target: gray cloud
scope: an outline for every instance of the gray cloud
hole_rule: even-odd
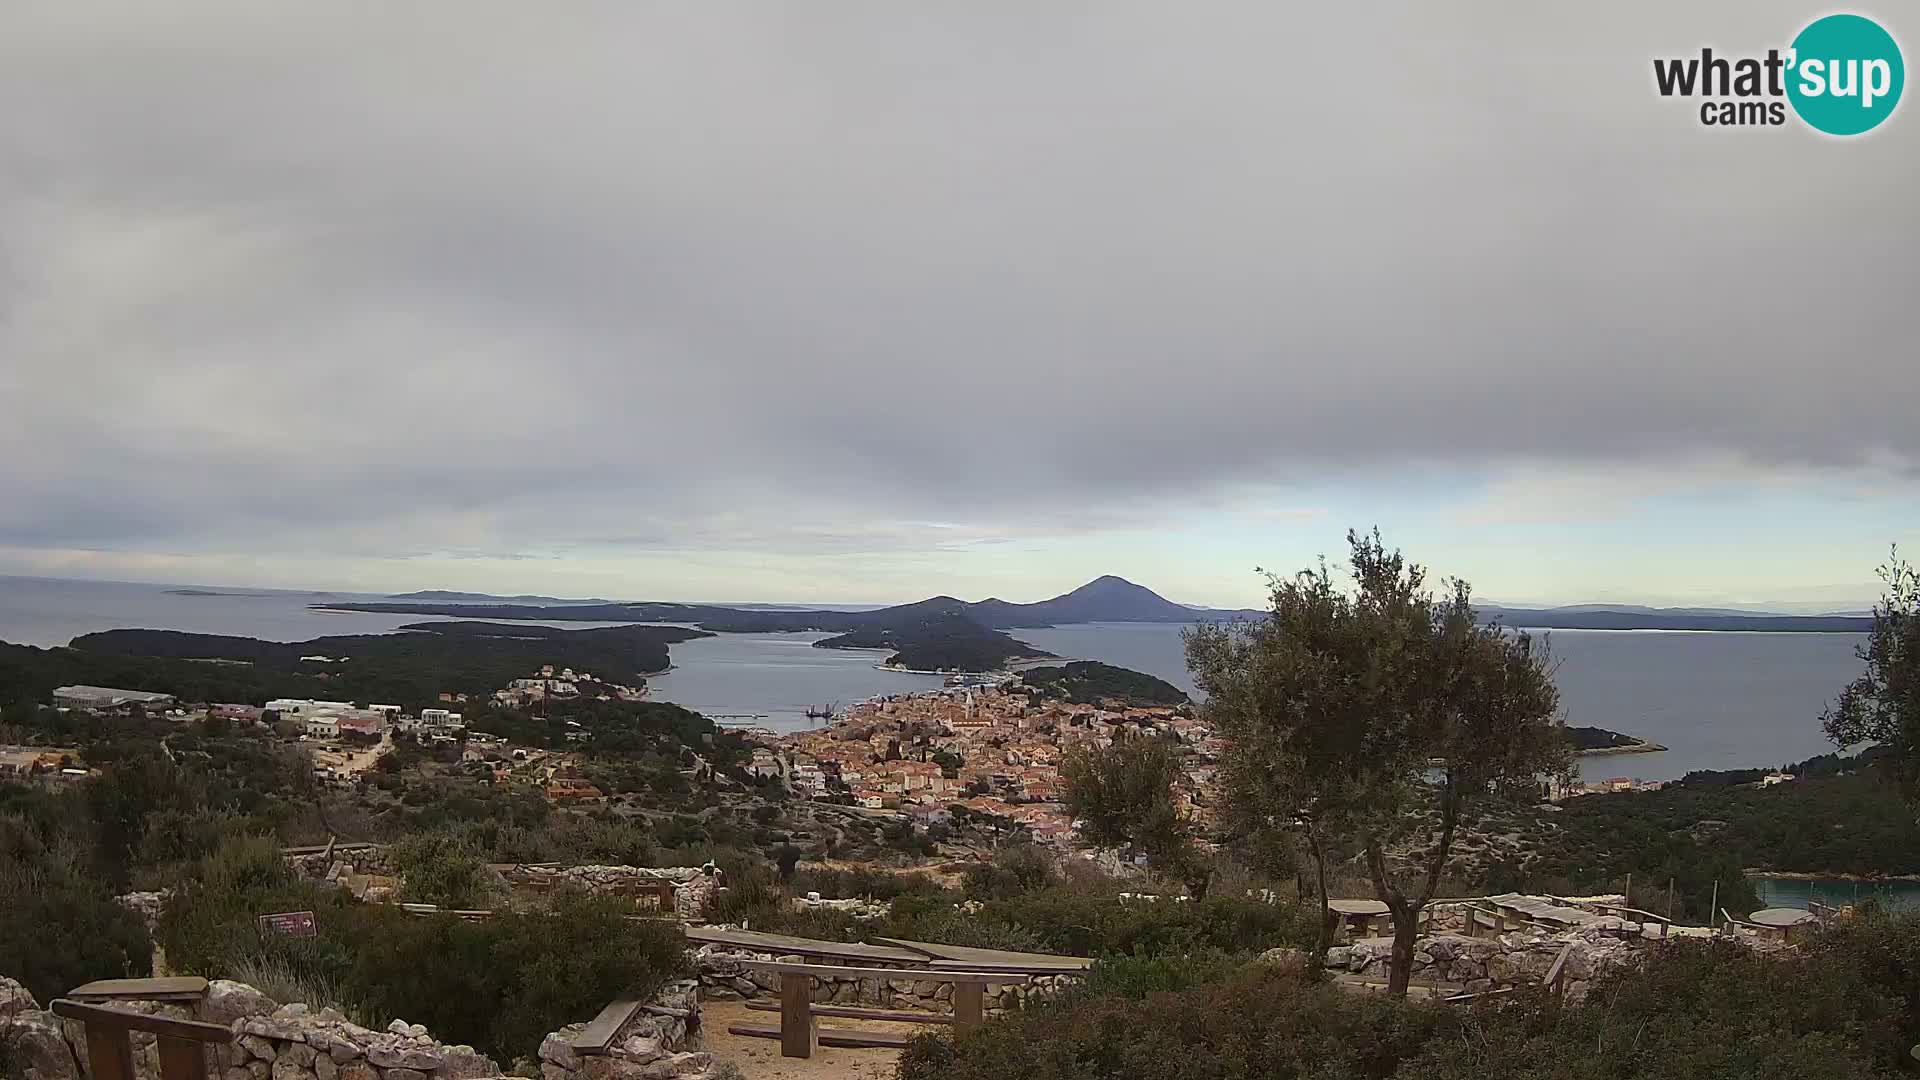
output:
[[[0,311],[0,546],[533,554],[561,545],[850,553],[975,544],[1120,524],[1236,488],[1384,469],[1733,459],[1755,470],[1893,468],[1920,462],[1914,117],[1848,144],[1789,130],[1713,131],[1651,90],[1650,57],[1785,43],[1811,8],[1730,2],[1693,6],[1355,5],[1303,14],[1267,4],[896,5],[501,5],[50,4],[11,14],[1,44]]]

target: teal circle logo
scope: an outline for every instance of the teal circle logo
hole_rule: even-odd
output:
[[[1891,35],[1875,21],[1855,14],[1835,14],[1818,19],[1801,30],[1793,41],[1787,94],[1796,113],[1813,128],[1838,137],[1865,133],[1882,123],[1897,107],[1904,85],[1904,66],[1900,49]]]

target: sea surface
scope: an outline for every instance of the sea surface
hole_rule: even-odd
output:
[[[1854,881],[1842,879],[1789,879],[1748,876],[1763,906],[1808,909],[1810,900],[1816,899],[1830,906],[1841,907],[1871,899],[1891,909],[1907,910],[1920,908],[1920,881]]]
[[[1549,633],[1565,718],[1569,724],[1603,727],[1650,739],[1668,747],[1666,752],[1582,758],[1586,778],[1675,779],[1692,770],[1777,766],[1830,751],[1817,726],[1821,709],[1863,666],[1853,653],[1865,635],[1556,630]],[[295,642],[325,635],[387,632],[427,616],[316,612],[308,604],[385,598],[377,595],[209,588],[210,595],[183,595],[176,586],[0,577],[0,640],[41,646],[62,645],[79,634],[124,627],[180,630]],[[654,697],[708,713],[765,717],[743,721],[784,730],[806,726],[808,708],[846,705],[877,695],[915,692],[941,685],[939,678],[880,670],[878,652],[812,649],[820,634],[726,634],[672,646],[673,671],[649,681]],[[1015,631],[1015,636],[1063,657],[1097,660],[1153,674],[1193,693],[1185,665],[1179,624],[1093,624]]]

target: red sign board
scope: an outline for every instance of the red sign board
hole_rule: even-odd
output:
[[[261,933],[273,933],[290,937],[317,937],[317,929],[314,913],[310,911],[291,912],[260,915],[257,920]]]

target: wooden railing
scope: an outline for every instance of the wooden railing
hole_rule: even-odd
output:
[[[782,1057],[810,1058],[819,1046],[903,1048],[910,1037],[890,1032],[844,1030],[820,1031],[815,1016],[824,1015],[889,1022],[951,1023],[962,1031],[984,1022],[984,988],[990,984],[1027,984],[1032,978],[1026,973],[852,967],[754,961],[746,961],[745,967],[777,973],[780,982],[779,1027],[738,1024],[728,1026],[731,1034],[780,1040]],[[953,1010],[951,1021],[929,1017],[922,1019],[893,1011],[848,1007],[816,1008],[812,1000],[812,978],[890,979],[905,978],[953,984]]]
[[[1605,903],[1594,904],[1602,913],[1635,916],[1642,922],[1654,922],[1660,925],[1660,938],[1665,939],[1668,935],[1668,930],[1672,920],[1668,917],[1640,909]]]
[[[1567,964],[1577,942],[1568,942],[1557,955],[1542,982],[1555,996],[1564,996],[1564,984]]]
[[[136,1080],[130,1032],[138,1031],[156,1035],[161,1080],[207,1080],[206,1045],[225,1045],[232,1040],[232,1032],[220,1025],[148,1015],[82,1003],[62,998],[51,1002],[53,1014],[83,1023],[92,1080]]]

